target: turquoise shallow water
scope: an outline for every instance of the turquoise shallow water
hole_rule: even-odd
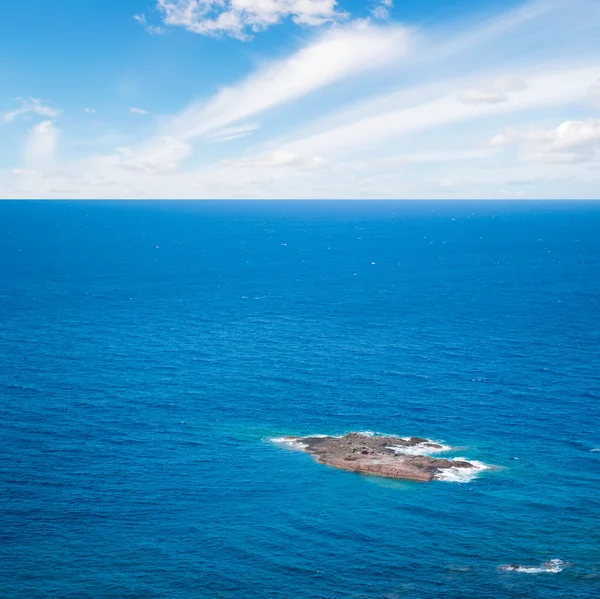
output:
[[[592,598],[600,596],[600,451],[600,346],[600,204],[374,203],[3,203],[0,207],[0,592],[2,599],[57,598],[247,599],[404,598]],[[268,441],[284,434],[341,434],[352,429],[426,436],[458,447],[452,454],[497,466],[467,484],[436,481],[428,485],[365,477],[330,469]],[[512,562],[534,567],[551,558],[573,563],[558,573],[504,572],[498,567]]]

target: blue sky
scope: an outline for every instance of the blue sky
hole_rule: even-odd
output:
[[[373,1],[297,0],[31,0],[6,3],[0,25],[0,197],[11,198],[590,198],[600,196],[600,4],[597,0],[531,0],[526,2],[447,0]]]

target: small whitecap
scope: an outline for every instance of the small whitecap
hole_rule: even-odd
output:
[[[528,574],[538,574],[547,573],[554,574],[562,572],[565,568],[570,566],[570,563],[559,559],[552,559],[537,566],[525,566],[514,564],[503,565],[499,567],[500,570],[508,572],[512,572]]]

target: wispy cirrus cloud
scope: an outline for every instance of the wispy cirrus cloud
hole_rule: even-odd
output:
[[[0,124],[9,124],[21,117],[30,114],[34,114],[48,118],[56,118],[63,113],[59,110],[48,105],[43,100],[34,98],[16,98],[21,103],[18,108],[8,111],[0,115]]]
[[[221,129],[209,134],[208,138],[216,142],[224,142],[249,136],[259,129],[259,124],[245,124],[237,126],[228,127]]]
[[[296,100],[341,81],[401,60],[409,55],[411,44],[411,34],[407,28],[400,26],[377,28],[363,22],[344,28],[332,30],[307,46],[289,56],[260,69],[237,84],[222,90],[207,102],[194,103],[173,119],[168,129],[178,136],[191,139]]]
[[[141,116],[145,116],[149,114],[149,111],[142,109],[138,107],[131,107],[129,110],[130,113]]]
[[[164,28],[159,26],[149,24],[146,17],[144,13],[133,15],[133,19],[143,27],[145,31],[151,35],[163,35],[165,32]]]
[[[287,57],[261,68],[235,85],[224,89],[207,101],[194,103],[168,121],[153,139],[131,149],[131,153],[137,153],[139,162],[147,169],[154,163],[159,171],[172,170],[175,163],[174,154],[179,162],[187,157],[183,147],[191,154],[193,150],[192,143],[200,139],[225,141],[227,137],[231,139],[253,132],[236,130],[244,126],[237,123],[277,107],[283,106],[337,83],[402,59],[408,55],[411,39],[409,31],[401,26],[377,28],[363,22],[327,32],[312,43]],[[130,109],[137,114],[148,114],[137,109]],[[171,152],[176,145],[177,151]]]

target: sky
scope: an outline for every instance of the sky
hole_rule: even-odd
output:
[[[111,0],[30,0],[4,2],[0,24],[0,198],[42,198],[403,199],[600,199],[600,0]]]

